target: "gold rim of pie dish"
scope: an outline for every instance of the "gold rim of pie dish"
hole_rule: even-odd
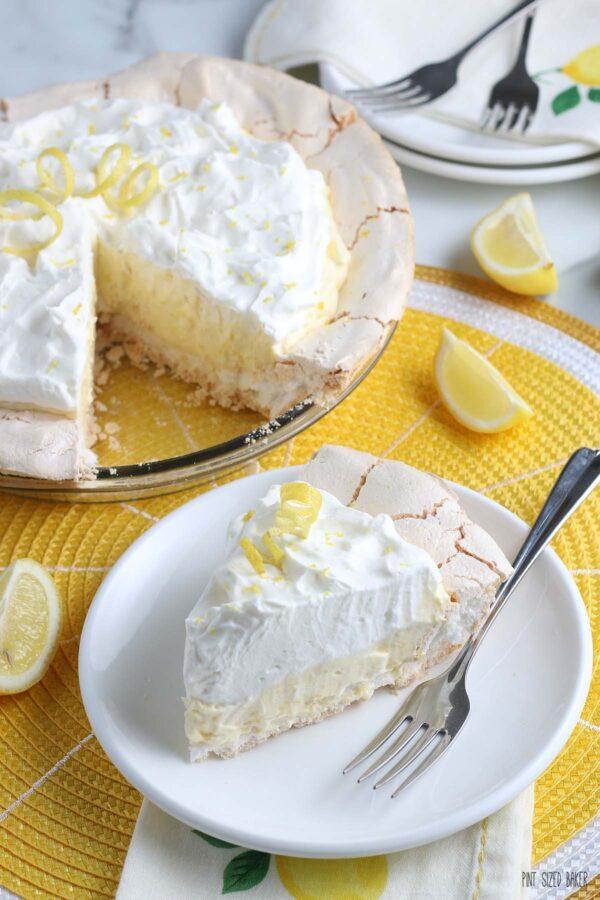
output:
[[[26,497],[69,502],[110,502],[137,499],[182,491],[236,470],[255,460],[310,427],[335,408],[355,390],[372,370],[386,349],[398,323],[394,322],[389,324],[383,341],[377,351],[355,375],[347,386],[332,397],[326,406],[317,405],[308,399],[296,405],[269,422],[221,443],[180,455],[120,466],[99,466],[95,468],[96,478],[88,480],[55,481],[0,473],[0,491]]]

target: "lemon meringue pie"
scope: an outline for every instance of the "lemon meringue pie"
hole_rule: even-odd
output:
[[[356,118],[352,107],[286,75],[231,61],[172,54],[153,58],[100,84],[66,85],[3,101],[4,121],[0,129],[0,471],[56,479],[94,477],[91,433],[95,321],[102,315],[112,340],[129,342],[185,380],[201,385],[221,406],[248,406],[271,418],[308,397],[323,403],[375,353],[401,312],[412,273],[412,231],[401,175],[375,134]]]
[[[315,722],[386,686],[403,687],[461,646],[481,621],[500,582],[510,574],[511,567],[497,544],[465,515],[453,493],[434,478],[398,462],[384,461],[345,448],[324,446],[301,472],[299,481],[271,487],[255,508],[239,516],[230,526],[228,558],[218,567],[186,621],[186,641],[184,665],[186,731],[192,762],[211,755],[230,756],[289,728]]]

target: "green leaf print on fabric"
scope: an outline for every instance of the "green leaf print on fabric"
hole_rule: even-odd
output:
[[[236,856],[229,862],[224,871],[222,893],[224,894],[248,890],[262,882],[267,874],[270,862],[270,855],[261,851],[248,850]]]
[[[555,115],[559,115],[564,113],[578,105],[581,99],[581,95],[578,86],[573,86],[555,96],[552,102],[552,109]]]
[[[600,103],[600,88],[589,88],[587,95],[588,99],[593,102]]]
[[[238,846],[227,842],[212,836],[204,833],[198,830],[192,829],[192,832],[203,839],[207,843],[212,846],[219,848],[230,849],[236,848]]]

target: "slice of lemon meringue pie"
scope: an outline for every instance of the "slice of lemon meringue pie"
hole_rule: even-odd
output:
[[[282,74],[237,62],[174,54],[155,57],[100,84],[64,85],[4,102],[0,132],[0,471],[56,479],[92,477],[91,434],[95,321],[101,315],[112,340],[125,340],[185,380],[201,385],[217,403],[229,407],[247,406],[271,417],[310,396],[321,403],[346,384],[379,347],[401,312],[411,278],[413,261],[411,223],[400,173],[377,137],[344,102]]]
[[[294,726],[310,724],[372,694],[380,686],[404,687],[461,646],[480,623],[500,583],[512,569],[497,544],[465,515],[454,494],[438,480],[398,462],[385,461],[345,448],[324,446],[301,473],[298,481],[272,486],[258,504],[231,523],[229,557],[219,566],[186,621],[185,673],[185,726],[193,762],[211,755],[230,756]]]

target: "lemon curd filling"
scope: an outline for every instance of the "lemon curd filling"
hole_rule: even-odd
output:
[[[19,123],[0,126],[0,406],[49,412],[83,420],[89,404],[95,318],[102,312],[115,339],[133,341],[153,360],[168,364],[178,376],[202,385],[223,405],[247,405],[271,415],[277,400],[277,365],[299,342],[334,317],[350,259],[332,218],[327,187],[320,172],[309,169],[289,143],[261,141],[244,132],[227,106],[204,100],[195,112],[166,104],[150,105],[128,100],[83,102]],[[284,409],[296,386],[281,400]]]

